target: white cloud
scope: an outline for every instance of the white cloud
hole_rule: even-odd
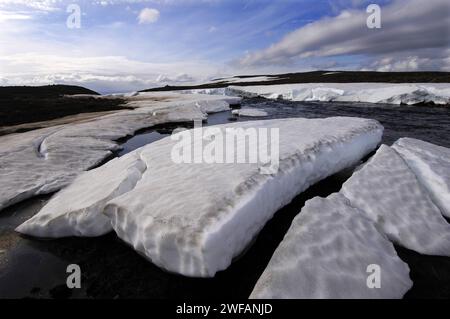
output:
[[[63,0],[0,0],[0,7],[21,6],[37,10],[46,11],[54,11],[58,10],[58,9],[57,5],[63,2],[61,1]]]
[[[149,24],[157,22],[160,16],[160,12],[156,9],[152,8],[145,8],[141,10],[138,16],[139,23],[142,24]]]
[[[0,10],[0,23],[11,20],[27,20],[32,18],[30,15],[22,13],[16,13],[4,11]]]
[[[280,65],[306,58],[315,57],[354,55],[365,55],[371,58],[386,55],[397,55],[403,52],[407,52],[410,59],[403,66],[408,69],[420,69],[426,55],[421,54],[430,54],[428,49],[432,49],[434,56],[449,47],[450,4],[449,0],[433,0],[429,1],[417,0],[396,0],[391,4],[382,8],[382,29],[368,29],[366,25],[367,13],[363,10],[350,10],[342,11],[338,16],[324,18],[300,28],[293,32],[288,34],[280,41],[263,50],[250,53],[239,60],[240,66]],[[398,63],[398,67],[403,67]]]
[[[131,91],[169,84],[173,85],[191,83],[202,83],[212,74],[217,71],[217,66],[207,65],[198,61],[165,63],[154,63],[132,60],[123,56],[65,56],[34,53],[29,53],[0,56],[0,67],[2,74],[3,82],[7,81],[7,85],[39,85],[59,83],[81,85],[102,92],[120,92]],[[179,70],[186,72],[180,74]]]

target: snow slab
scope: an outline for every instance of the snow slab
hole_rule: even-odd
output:
[[[261,164],[177,164],[171,160],[172,151],[177,142],[170,137],[157,141],[81,176],[65,190],[58,194],[34,217],[16,230],[27,234],[42,237],[88,236],[102,235],[106,230],[105,215],[111,220],[112,227],[121,238],[158,266],[169,271],[192,277],[213,277],[217,271],[226,269],[235,257],[241,253],[278,209],[289,203],[294,197],[316,182],[357,163],[380,143],[383,129],[377,121],[363,119],[338,117],[325,119],[287,119],[238,123],[215,126],[225,134],[227,128],[280,128],[280,168],[275,175],[260,174]],[[64,208],[63,203],[74,202],[70,207]],[[198,138],[191,143],[199,143]],[[99,191],[102,184],[106,188]]]
[[[138,152],[132,152],[119,159],[114,159],[99,168],[86,172],[77,177],[72,184],[55,194],[49,202],[43,207],[39,213],[15,229],[19,232],[37,237],[56,238],[71,236],[88,237],[93,237],[102,235],[112,231],[111,222],[103,213],[104,207],[109,200],[114,198],[133,189],[137,182],[141,177],[146,168],[145,163],[141,160]],[[116,174],[111,174],[112,169]]]
[[[261,109],[248,108],[245,108],[241,109],[237,109],[232,111],[233,116],[234,115],[248,117],[264,117],[268,116],[268,113],[265,111]]]
[[[170,159],[172,151],[177,142],[168,137],[134,151],[146,167],[133,189],[120,195],[115,185],[124,181],[119,177],[116,183],[95,195],[99,185],[111,183],[109,178],[128,165],[121,158],[104,167],[89,172],[75,181],[61,196],[55,196],[41,212],[16,230],[32,235],[43,237],[61,237],[88,234],[93,237],[99,228],[98,236],[107,228],[95,227],[96,222],[104,226],[104,216],[95,215],[105,207],[103,213],[110,218],[112,227],[121,238],[158,266],[169,271],[192,277],[213,277],[217,271],[226,269],[235,257],[241,253],[278,209],[289,203],[294,197],[316,182],[357,163],[380,143],[383,129],[377,121],[354,118],[331,118],[327,119],[289,119],[238,123],[216,126],[225,134],[227,128],[280,128],[280,168],[275,175],[261,175],[261,164],[177,164]],[[74,193],[79,192],[78,199],[92,191],[95,196],[74,205],[74,210],[66,210],[61,214],[61,203],[72,201]],[[52,224],[61,230],[54,229],[47,233],[46,226],[53,217],[60,219]],[[128,170],[132,175],[130,185],[137,179],[135,170]],[[41,223],[41,214],[45,215],[45,223]],[[89,229],[85,231],[80,229],[89,224]],[[105,204],[113,196],[118,196]]]
[[[351,206],[360,209],[369,218],[376,223],[377,227],[381,230],[395,243],[420,253],[429,255],[450,256],[450,225],[443,217],[439,209],[432,201],[427,191],[421,184],[402,157],[392,148],[382,145],[375,155],[342,186],[341,194],[348,198]]]
[[[317,197],[307,202],[301,212],[294,220],[284,239],[276,250],[267,267],[258,281],[250,297],[256,299],[368,299],[381,298],[385,299],[400,298],[412,287],[412,282],[409,277],[409,267],[398,257],[393,245],[385,236],[378,231],[373,222],[365,217],[359,210],[348,205],[346,198],[339,194],[334,194],[327,198]],[[381,268],[380,289],[370,289],[366,282],[369,276],[368,269],[369,265],[376,265]]]
[[[223,96],[183,94],[170,92],[163,93],[148,93],[125,97],[128,106],[136,108],[132,110],[121,111],[82,122],[68,124],[16,134],[12,134],[0,137],[0,183],[2,187],[0,191],[0,210],[6,207],[36,195],[52,193],[67,185],[82,172],[95,167],[119,148],[116,140],[133,134],[140,129],[147,128],[159,124],[203,120],[207,118],[207,113],[225,109],[226,105],[238,103],[240,98]],[[110,96],[102,98],[115,98]]]
[[[433,103],[439,105],[450,105],[450,84],[446,83],[403,84],[381,83],[309,83],[305,84],[264,85],[258,86],[231,86],[222,92],[231,95],[238,95],[248,97],[255,97],[259,96],[271,99],[283,99],[295,101],[352,102],[382,103],[399,105],[404,104],[411,105],[423,103]]]
[[[419,140],[410,138],[402,138],[395,143],[393,147],[406,162],[409,167],[415,174],[423,186],[427,189],[432,200],[440,209],[443,215],[450,218],[450,149]]]

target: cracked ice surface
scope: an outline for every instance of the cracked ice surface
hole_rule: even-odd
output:
[[[383,129],[377,121],[354,118],[330,118],[326,119],[292,119],[246,122],[216,126],[225,133],[226,127],[255,128],[280,128],[280,170],[274,175],[260,175],[261,164],[176,164],[171,159],[171,153],[176,142],[169,137],[146,146],[130,154],[139,154],[139,161],[145,163],[146,170],[142,173],[133,189],[120,195],[113,184],[98,197],[95,190],[103,184],[109,183],[109,179],[126,165],[123,161],[134,155],[118,159],[107,166],[86,173],[48,203],[37,216],[17,229],[26,233],[44,237],[57,235],[62,237],[75,234],[82,235],[82,225],[92,225],[104,222],[104,216],[96,217],[103,212],[110,218],[113,228],[120,237],[158,266],[172,272],[195,277],[213,277],[216,272],[228,268],[234,257],[241,253],[278,209],[287,204],[298,194],[316,182],[358,162],[379,144]],[[72,201],[76,193],[80,203],[74,204],[74,208],[61,210],[62,203]],[[93,190],[93,197],[85,200],[83,194],[88,195]],[[46,229],[50,223],[61,229]],[[132,184],[138,178],[133,175]],[[96,235],[89,230],[89,235]],[[50,221],[57,218],[57,222]]]
[[[225,127],[260,128],[280,128],[280,170],[273,176],[259,174],[260,165],[254,164],[178,164],[168,161],[174,142],[166,138],[142,149],[141,157],[146,163],[147,169],[133,190],[109,202],[104,213],[111,218],[113,227],[119,237],[128,243],[158,266],[170,271],[193,277],[213,277],[216,272],[228,268],[234,257],[240,254],[278,209],[289,203],[295,196],[316,182],[356,163],[377,146],[381,139],[382,128],[376,121],[350,118],[331,118],[320,120],[296,119],[261,121],[219,126],[223,131]]]
[[[419,182],[422,178],[418,179],[402,157],[393,148],[383,145],[369,162],[356,172],[343,186],[341,192],[349,201],[352,206],[360,209],[369,218],[395,243],[420,253],[432,255],[450,256],[450,226],[442,216],[440,210],[433,202],[424,186]],[[400,140],[396,145],[408,145],[408,150],[413,146],[421,145],[421,151],[416,152],[420,154],[428,154],[427,150],[433,149],[437,146],[429,146],[421,142],[410,143]]]
[[[385,236],[378,231],[374,223],[365,217],[361,211],[348,205],[346,198],[339,194],[334,194],[327,198],[317,197],[307,202],[301,212],[294,220],[284,239],[276,250],[265,270],[258,281],[250,297],[257,299],[280,299],[355,298],[359,299],[378,298],[401,298],[412,286],[412,282],[409,277],[409,267],[398,257],[393,245]],[[377,289],[370,289],[367,284],[367,279],[370,274],[367,270],[369,265],[378,265],[381,270],[381,287]]]
[[[13,134],[0,137],[0,180],[2,187],[0,191],[0,210],[6,207],[36,195],[45,194],[56,191],[70,183],[76,176],[100,163],[119,148],[115,140],[132,134],[138,130],[160,124],[174,122],[183,122],[201,119],[206,119],[206,114],[218,110],[224,110],[231,103],[238,103],[241,99],[231,97],[181,94],[175,93],[145,93],[127,97],[128,105],[137,109],[126,111],[120,111],[116,113],[96,118],[87,122],[75,123],[17,134]]]
[[[276,85],[254,86],[231,86],[222,91],[227,94],[234,94],[251,97],[260,96],[270,99],[276,99],[280,98],[294,101],[357,102],[398,104],[405,104],[410,105],[422,103],[433,103],[439,105],[450,105],[450,85],[441,83],[407,84],[377,83],[310,83],[306,84],[292,84]],[[210,91],[216,94],[220,91]]]
[[[69,236],[92,237],[103,235],[111,231],[112,229],[110,220],[103,213],[106,203],[110,200],[133,189],[145,170],[145,163],[140,159],[139,152],[132,152],[119,159],[114,159],[99,168],[86,172],[77,177],[72,184],[58,192],[40,212],[17,228],[19,232],[38,237],[56,238]],[[113,169],[114,174],[110,174]]]
[[[415,174],[421,183],[428,191],[433,201],[440,209],[443,215],[450,218],[450,149],[415,139],[409,138],[402,138],[395,143],[393,147],[403,158],[409,167]]]

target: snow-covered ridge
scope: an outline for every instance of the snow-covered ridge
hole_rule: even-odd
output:
[[[168,92],[169,93],[141,93],[131,96],[120,96],[126,99],[127,105],[136,109],[122,111],[83,122],[67,124],[23,133],[7,135],[0,137],[0,183],[2,187],[0,191],[0,210],[6,207],[36,195],[45,194],[56,191],[70,183],[79,174],[97,165],[119,148],[115,141],[123,137],[131,135],[138,130],[160,124],[175,122],[183,122],[195,120],[203,120],[207,118],[207,113],[229,110],[231,104],[239,103],[241,98],[209,95],[193,95]],[[110,96],[102,98],[115,98]]]
[[[89,236],[102,235],[107,229],[104,222],[106,215],[117,235],[158,266],[167,270],[188,276],[201,277],[211,277],[231,264],[233,258],[241,253],[278,209],[289,203],[296,195],[320,180],[357,163],[380,143],[383,129],[377,121],[341,117],[324,119],[287,119],[238,123],[216,126],[222,130],[231,127],[280,129],[280,169],[273,176],[260,174],[260,164],[178,164],[172,161],[171,153],[176,142],[170,138],[160,140],[79,177],[66,189],[55,196],[41,212],[18,228],[20,232],[40,237]],[[145,165],[145,171],[135,169],[142,161]],[[102,191],[96,189],[109,183]],[[73,205],[67,206],[63,204],[72,201]],[[131,182],[126,184],[128,173]],[[126,187],[136,183],[131,190]]]
[[[220,89],[201,90],[200,93],[208,93],[234,95],[246,97],[264,97],[270,99],[282,99],[294,101],[353,102],[382,103],[399,105],[404,104],[408,105],[423,104],[450,105],[450,84],[444,83],[403,84],[381,83],[309,83],[307,84],[294,84],[272,85],[250,86],[229,86],[228,88]],[[190,93],[197,93],[193,89]]]

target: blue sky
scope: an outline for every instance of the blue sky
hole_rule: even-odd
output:
[[[304,71],[317,69],[394,70],[450,70],[449,48],[446,28],[450,24],[447,0],[388,0],[380,1],[348,0],[102,0],[65,1],[55,0],[0,0],[0,85],[23,84],[70,83],[84,85],[103,92],[136,90],[158,85],[202,82],[217,77],[233,75]],[[372,2],[382,7],[383,28],[379,30],[370,30],[365,26],[366,8]],[[81,10],[81,29],[71,29],[66,26],[67,5],[77,3]]]

